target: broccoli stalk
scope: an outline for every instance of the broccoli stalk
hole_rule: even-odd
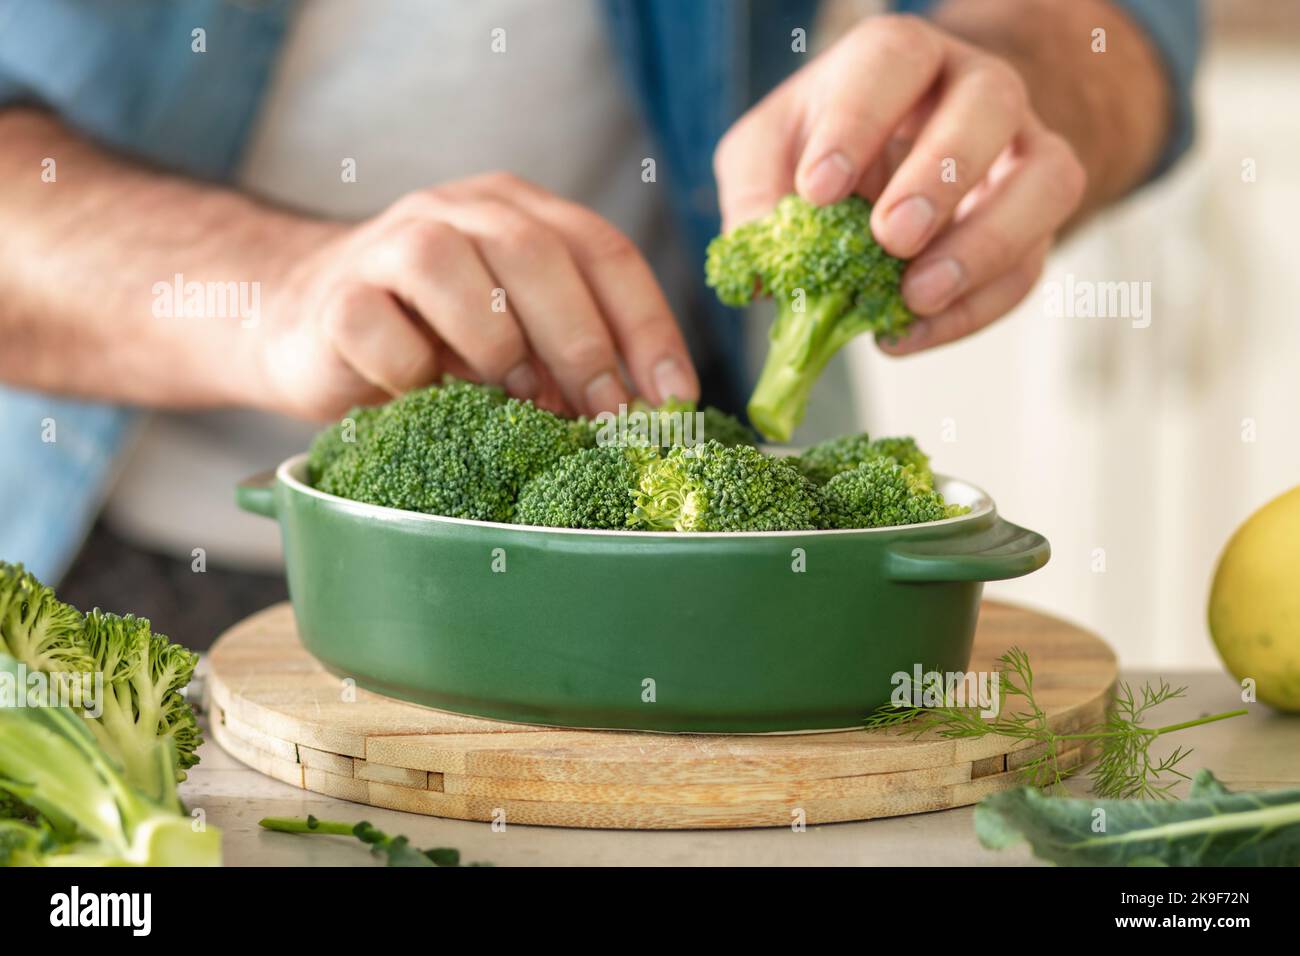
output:
[[[870,225],[871,206],[857,195],[827,206],[817,207],[792,194],[781,200],[771,214],[714,239],[708,248],[706,278],[724,304],[743,307],[753,297],[756,287],[775,299],[778,315],[771,329],[768,357],[748,407],[750,421],[768,438],[786,442],[803,418],[811,390],[830,358],[851,339],[868,330],[880,336],[896,337],[914,318],[903,303],[899,287],[903,262],[885,253],[872,237]]]
[[[99,744],[86,723],[69,708],[48,706],[0,706],[0,791],[37,813],[39,819],[0,819],[0,864],[191,866],[220,865],[220,832],[213,828],[195,829],[191,820],[179,812],[170,742],[163,739],[151,752],[158,766],[147,775],[161,783],[162,792],[154,796],[138,790]],[[0,676],[16,684],[19,677],[19,661],[0,653]]]

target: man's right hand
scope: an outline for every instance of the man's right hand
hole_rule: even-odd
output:
[[[353,405],[375,403],[449,373],[504,386],[508,392],[560,411],[588,414],[614,409],[631,398],[621,367],[626,369],[636,394],[655,400],[698,398],[698,384],[685,343],[652,272],[631,241],[602,217],[510,175],[496,172],[408,194],[379,215],[354,227],[329,226],[315,250],[287,265],[266,284],[265,307],[254,350],[262,404],[303,418],[334,418]]]

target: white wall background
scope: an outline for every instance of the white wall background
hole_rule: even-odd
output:
[[[1142,330],[1123,318],[1048,318],[1043,282],[1011,316],[961,343],[907,359],[888,359],[864,338],[850,346],[848,362],[862,426],[874,433],[912,433],[932,453],[937,469],[972,480],[992,493],[1005,517],[1045,533],[1054,547],[1050,565],[1026,579],[989,586],[988,594],[1041,607],[1084,624],[1108,638],[1128,667],[1218,667],[1204,620],[1208,589],[1218,555],[1234,528],[1264,502],[1300,482],[1300,107],[1300,59],[1295,48],[1221,44],[1209,52],[1200,82],[1200,143],[1175,174],[1092,223],[1056,252],[1042,280],[1151,281],[1152,323]],[[1242,164],[1248,158],[1256,163],[1257,181],[1243,183]],[[944,422],[951,420],[956,440],[944,442]],[[1242,438],[1253,421],[1254,441]],[[1104,572],[1093,568],[1104,552]]]

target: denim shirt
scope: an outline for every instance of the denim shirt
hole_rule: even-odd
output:
[[[68,125],[124,153],[203,179],[225,181],[237,166],[290,20],[291,0],[0,0],[0,106],[31,101],[55,110]],[[679,232],[693,261],[703,261],[705,245],[718,228],[717,197],[711,169],[712,149],[736,116],[805,61],[791,49],[791,30],[811,27],[818,0],[602,0],[613,49],[660,151]],[[39,577],[52,582],[62,576],[97,512],[136,413],[123,407],[0,388],[0,559],[25,562]],[[1193,0],[1115,0],[1144,28],[1163,57],[1175,94],[1175,124],[1156,174],[1168,168],[1192,140],[1190,87],[1200,42],[1199,4]],[[741,324],[700,290],[700,314],[734,382],[743,382]],[[935,0],[898,0],[896,9],[924,14]],[[206,30],[206,54],[191,53],[191,34],[197,26]]]

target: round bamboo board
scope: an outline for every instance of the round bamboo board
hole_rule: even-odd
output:
[[[897,729],[790,735],[721,736],[575,730],[514,724],[458,715],[378,696],[329,673],[299,645],[290,605],[281,603],[247,619],[224,634],[211,651],[208,696],[211,734],[226,751],[258,771],[302,788],[367,805],[458,819],[590,828],[667,829],[783,826],[867,819],[963,806],[1023,781],[1020,770],[1036,750],[999,737],[959,740],[903,735]],[[1061,620],[1020,608],[988,601],[982,610],[970,669],[990,672],[997,657],[1014,645],[1026,651],[1035,670],[1035,695],[1057,731],[1070,732],[1100,720],[1118,671],[1115,656],[1101,639]],[[1076,749],[1062,753],[1062,766],[1082,765],[1092,754]]]

